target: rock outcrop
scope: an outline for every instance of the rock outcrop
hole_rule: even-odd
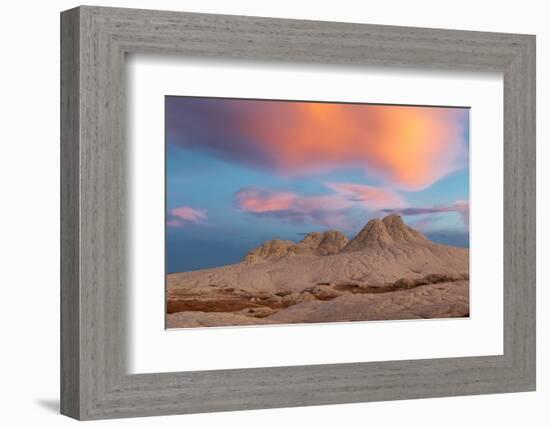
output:
[[[336,230],[330,230],[323,233],[322,239],[317,247],[316,251],[318,255],[324,256],[329,255],[333,255],[338,253],[345,247],[348,242],[348,238],[341,232]]]
[[[245,264],[254,264],[270,260],[272,261],[285,256],[306,255],[316,255],[323,256],[337,254],[348,243],[348,239],[342,232],[335,230],[330,230],[323,233],[313,232],[306,235],[298,244],[287,240],[280,240],[276,239],[265,242],[259,247],[249,252],[243,260]]]
[[[244,263],[249,264],[253,264],[264,261],[270,259],[276,259],[288,254],[291,247],[298,246],[293,242],[285,240],[274,239],[263,243],[261,246],[253,250],[247,254],[244,260]]]
[[[387,216],[381,220],[375,219],[370,220],[360,232],[343,248],[343,252],[350,252],[370,248],[374,246],[382,247],[397,243],[424,243],[429,241],[423,234],[406,225],[400,216],[393,214]]]
[[[429,240],[421,233],[406,225],[403,220],[401,216],[393,214],[387,216],[382,220],[393,242],[409,242],[411,243],[424,242]]]
[[[427,242],[427,238],[419,232],[406,225],[400,216],[392,214],[382,219],[371,219],[356,236],[350,241],[343,233],[337,230],[330,230],[323,233],[316,232],[308,233],[298,244],[288,240],[273,239],[265,242],[259,247],[249,252],[244,259],[245,264],[254,264],[269,260],[273,261],[284,256],[303,255],[317,255],[321,256],[334,255],[343,252],[357,251],[375,246],[381,247],[390,245],[394,243],[404,243]]]

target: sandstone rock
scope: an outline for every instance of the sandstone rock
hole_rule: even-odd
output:
[[[284,240],[274,239],[263,243],[260,247],[253,250],[247,254],[244,260],[245,264],[252,264],[260,262],[272,258],[279,258],[287,254],[290,247],[295,246],[293,242]]]
[[[375,246],[386,246],[397,243],[425,243],[430,241],[421,233],[406,225],[400,215],[391,214],[382,219],[371,219],[364,228],[344,247],[342,251],[348,252],[360,250]]]
[[[398,280],[392,285],[396,288],[401,289],[408,289],[413,288],[417,286],[417,282],[413,279],[407,278],[402,278]]]
[[[292,256],[293,255],[316,255],[316,253],[315,248],[309,245],[302,242],[298,243],[288,247],[288,255]]]
[[[464,317],[469,315],[469,284],[467,280],[450,283],[445,283],[438,285],[432,285],[386,293],[372,294],[346,294],[328,301],[315,300],[294,305],[265,318],[276,323],[308,323],[346,321],[384,320],[433,318],[444,317]]]
[[[263,318],[271,315],[277,312],[278,311],[268,307],[263,306],[265,307],[260,307],[248,308],[241,311],[238,313],[247,316],[259,318]]]
[[[179,313],[167,314],[167,328],[212,327],[246,325],[263,325],[275,323],[265,318],[259,318],[236,313],[216,313],[194,312],[177,312]]]
[[[319,243],[316,249],[317,254],[324,256],[329,255],[333,255],[339,253],[344,246],[348,243],[348,238],[344,234],[339,231],[335,230],[330,230],[323,233],[322,238]]]
[[[284,256],[305,255],[311,256],[318,255],[332,255],[338,253],[347,244],[348,240],[344,234],[336,230],[330,230],[323,233],[315,232],[307,234],[299,243],[283,240],[271,240],[266,242],[259,247],[253,250],[247,254],[243,262],[246,264],[254,264],[266,261],[280,258]]]
[[[308,234],[304,237],[300,243],[302,243],[307,246],[313,249],[317,248],[321,242],[323,238],[323,234],[322,234],[318,232],[313,232]]]
[[[383,221],[379,219],[371,219],[363,228],[343,249],[343,252],[349,252],[364,249],[374,245],[381,245],[390,244],[392,240]]]
[[[342,295],[342,292],[339,291],[332,287],[326,286],[320,286],[316,285],[312,291],[311,294],[315,296],[318,300],[330,300]]]
[[[285,307],[288,307],[299,303],[316,300],[315,296],[309,293],[292,293],[283,297],[282,302]]]
[[[413,235],[411,231],[412,229],[405,224],[401,216],[393,214],[387,216],[382,220],[393,242],[415,242],[421,239],[422,234],[415,230]]]
[[[277,239],[268,241],[249,253],[242,263],[202,270],[167,275],[168,324],[171,327],[215,326],[278,323],[299,323],[356,320],[402,319],[433,317],[456,317],[468,315],[469,306],[468,293],[469,250],[435,243],[405,224],[398,215],[389,215],[385,218],[370,220],[350,242],[341,232],[334,230],[310,233],[297,243]]]
[[[436,244],[423,237],[416,236],[407,229],[403,230],[402,221],[390,218],[386,220],[397,242],[392,238],[384,221],[379,219],[372,220],[338,253],[330,255],[297,255],[288,251],[297,244],[282,240],[275,240],[267,242],[249,254],[245,262],[211,269],[171,274],[167,276],[167,294],[176,296],[182,288],[185,292],[190,289],[197,293],[209,293],[221,288],[236,289],[231,293],[226,289],[227,295],[241,295],[243,291],[251,292],[255,297],[262,291],[272,295],[278,292],[296,292],[320,282],[340,283],[355,282],[366,284],[371,287],[376,287],[389,285],[402,278],[417,279],[433,273],[452,275],[467,279],[469,267],[469,249]],[[338,233],[327,232],[326,235],[312,234],[304,238],[304,246],[315,244],[321,236],[320,247],[325,239],[329,241],[345,241]]]

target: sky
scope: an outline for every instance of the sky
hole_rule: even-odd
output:
[[[337,229],[352,237],[371,219],[394,213],[402,215],[405,222],[439,243],[469,247],[469,108],[260,100],[165,96],[166,163],[166,242],[167,272],[191,271],[239,262],[251,250],[267,240],[276,238],[297,241],[310,232]]]

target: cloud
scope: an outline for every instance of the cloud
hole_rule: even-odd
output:
[[[187,224],[193,223],[196,224],[202,224],[206,223],[207,219],[206,210],[197,209],[187,206],[182,206],[169,210],[168,215],[167,226],[172,227],[183,227]]]
[[[346,229],[350,227],[350,216],[354,208],[370,211],[391,207],[405,206],[404,200],[394,192],[369,186],[349,183],[326,183],[327,188],[333,191],[329,194],[310,196],[303,196],[293,192],[285,191],[277,191],[259,188],[246,188],[239,191],[235,194],[235,203],[239,209],[257,216],[267,216],[289,222],[304,222],[309,221],[327,227],[337,227]]]
[[[427,207],[408,207],[396,209],[383,209],[384,212],[389,213],[395,213],[401,215],[413,216],[418,215],[432,214],[450,212],[455,212],[459,214],[466,229],[469,229],[469,202],[465,200],[458,200],[450,205],[442,205]],[[428,224],[422,224],[426,226]]]
[[[297,194],[289,192],[284,192],[272,191],[255,188],[251,188],[238,191],[235,196],[236,201],[241,209],[249,212],[256,213],[282,211],[290,209],[292,205],[298,201],[299,197]]]
[[[343,226],[345,217],[342,211],[345,208],[350,207],[350,203],[337,196],[330,195],[322,196],[301,196],[295,193],[253,188],[239,190],[235,195],[235,200],[237,207],[243,211],[254,214],[258,216],[265,216],[277,218],[288,222],[299,223],[309,221],[328,227]]]
[[[190,149],[200,151],[237,163],[290,175],[329,171],[345,167],[360,168],[367,174],[393,187],[409,190],[419,190],[427,187],[446,175],[467,165],[467,134],[468,110],[452,108],[299,102],[260,101],[182,97],[168,97],[167,102],[167,129],[169,142]]]
[[[405,200],[399,195],[391,190],[353,183],[326,183],[327,187],[335,191],[349,201],[358,202],[362,204],[369,210],[378,210],[391,208],[404,207],[406,206]]]

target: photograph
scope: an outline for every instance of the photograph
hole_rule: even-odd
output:
[[[171,96],[165,96],[166,182],[166,328],[183,328],[469,317],[469,107],[452,107]]]

